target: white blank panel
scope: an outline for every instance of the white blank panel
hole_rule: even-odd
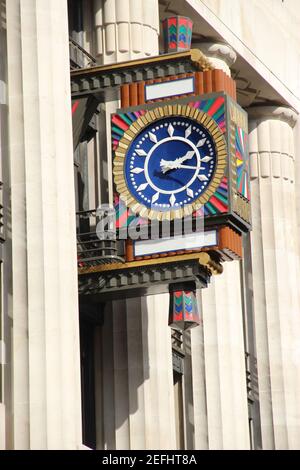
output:
[[[152,240],[141,240],[134,242],[134,256],[140,256],[149,255],[153,254],[186,249],[193,249],[217,245],[217,234],[216,230],[209,231],[198,233],[193,233],[185,235],[167,238],[164,238]]]
[[[192,93],[194,92],[194,77],[176,80],[148,85],[147,84],[145,88],[146,100],[150,100],[163,98],[167,97],[180,95]]]

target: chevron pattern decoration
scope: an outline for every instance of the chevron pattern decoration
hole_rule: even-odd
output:
[[[165,53],[185,51],[190,49],[191,45],[193,22],[189,18],[181,16],[175,16],[168,18],[163,21],[163,29],[165,49]]]
[[[183,331],[196,326],[200,325],[200,319],[199,315],[198,304],[195,290],[191,290],[188,288],[183,290],[170,290],[170,295],[169,325],[171,328]]]
[[[206,204],[193,215],[198,216],[212,216],[227,213],[229,204],[228,196],[229,198],[228,178],[224,176],[219,186]],[[224,96],[219,96],[211,98],[193,101],[189,102],[188,105],[206,113],[213,118],[218,125],[222,133],[225,134],[227,129],[226,125],[225,108],[225,100]],[[137,111],[120,113],[112,115],[112,149],[116,150],[120,140],[131,124],[146,113],[146,109],[142,109]],[[135,217],[131,210],[126,211],[124,204],[119,205],[119,202],[115,200],[115,206],[117,218],[117,228],[121,228],[129,225]],[[148,222],[140,217],[136,225],[141,225]],[[237,150],[243,147],[241,142],[237,140]],[[240,130],[239,135],[246,139],[247,135]],[[242,153],[237,154],[237,165],[238,163],[238,156]],[[247,164],[247,159],[244,163]]]
[[[237,181],[237,187],[238,191],[245,199],[250,200],[250,191],[249,170],[248,149],[248,135],[244,132],[242,128],[236,126],[235,138],[236,154]]]
[[[123,229],[129,227],[132,222],[136,226],[148,224],[148,219],[143,218],[134,214],[126,205],[120,198],[118,194],[114,192],[114,206],[116,217],[116,226],[117,230]]]

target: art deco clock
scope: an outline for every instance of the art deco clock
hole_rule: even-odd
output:
[[[114,161],[114,172],[116,188],[125,203],[136,213],[144,217],[161,220],[178,218],[191,214],[205,204],[218,186],[224,174],[226,163],[226,145],[224,137],[216,122],[206,113],[190,107],[173,105],[171,106],[159,107],[147,112],[130,126],[123,136],[119,144]]]
[[[112,116],[112,137],[114,154],[113,169],[115,186],[118,196],[130,212],[128,220],[175,220],[191,214],[204,217],[206,226],[229,225],[240,231],[248,231],[250,227],[250,205],[247,136],[247,114],[229,96],[222,92],[174,100],[167,103],[155,103],[122,110]],[[118,220],[122,226],[121,215]]]

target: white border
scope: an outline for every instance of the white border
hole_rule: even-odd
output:
[[[153,240],[139,240],[134,242],[134,256],[144,256],[154,254],[163,253],[171,251],[182,250],[187,249],[187,250],[213,246],[217,245],[217,230],[211,230],[204,232],[198,233],[194,233],[172,237],[164,238]]]
[[[194,77],[187,77],[187,78],[158,83],[153,84],[149,85],[145,85],[145,97],[146,101],[181,95],[186,94],[194,93]]]

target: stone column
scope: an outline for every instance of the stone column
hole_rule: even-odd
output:
[[[250,142],[253,230],[251,234],[254,311],[257,347],[257,360],[263,447],[267,449],[298,449],[300,445],[300,408],[299,401],[300,371],[299,348],[300,326],[299,265],[299,252],[296,210],[294,154],[293,141],[293,130],[297,117],[291,109],[283,107],[263,107],[249,108],[250,124]]]
[[[80,364],[76,250],[75,208],[69,64],[67,2],[59,0],[38,1],[30,0],[10,0],[7,4],[8,69],[9,103],[9,137],[11,169],[12,239],[12,291],[13,339],[12,343],[13,407],[13,448],[18,449],[77,449],[82,443],[81,426]]]
[[[298,119],[295,126],[294,131],[294,138],[295,160],[295,174],[296,194],[297,216],[297,232],[299,235],[300,231],[300,150],[299,152],[300,146],[300,120]],[[299,251],[300,253],[300,237],[298,237],[298,241]]]
[[[205,386],[207,413],[207,423],[208,445],[209,449],[249,449],[248,414],[246,384],[245,357],[243,329],[242,295],[241,288],[240,263],[236,261],[224,263],[224,272],[219,276],[213,277],[210,286],[202,291],[203,337],[203,353],[205,365],[202,369],[202,374],[205,374],[202,380]],[[230,76],[230,68],[236,60],[236,53],[229,45],[221,43],[193,43],[193,47],[199,48],[209,59],[216,69],[220,69]]]
[[[6,426],[5,422],[7,402],[4,390],[6,385],[5,380],[5,360],[6,330],[6,306],[4,289],[3,289],[6,284],[5,280],[4,280],[6,272],[6,264],[4,268],[1,266],[0,278],[1,288],[0,322],[0,450],[4,450],[6,447]],[[6,66],[6,34],[4,18],[5,5],[0,4],[0,180],[2,184],[4,180],[3,173],[3,161],[6,156],[4,150],[6,146],[3,137],[6,133],[7,105]],[[0,244],[1,264],[5,256],[5,249]],[[4,205],[3,188],[2,186],[0,189],[0,197],[1,205]],[[1,232],[3,231],[3,227],[1,227]]]
[[[102,333],[103,369],[103,383],[110,385],[103,389],[104,397],[97,391],[96,396],[98,416],[103,415],[104,441],[98,440],[97,448],[136,449],[175,449],[176,445],[172,363],[171,331],[168,325],[169,294],[116,301],[106,305],[105,321]],[[135,59],[158,54],[158,43],[159,25],[157,0],[94,0],[94,39],[92,47],[89,42],[85,45],[95,56],[100,63],[106,64]],[[100,159],[107,161],[107,181],[102,183],[107,185],[111,203],[112,199],[112,181],[110,123],[110,116],[120,104],[117,100],[105,104],[106,117],[101,116],[102,122],[106,124],[106,134],[102,136],[100,147]]]
[[[167,324],[169,295],[164,295],[115,301],[106,305],[102,339],[103,383],[103,399],[99,387],[96,398],[98,408],[103,417],[103,442],[98,441],[98,448],[125,450],[130,449],[176,449],[172,363],[170,330]]]
[[[94,53],[98,61],[104,64],[124,61],[158,54],[158,37],[159,31],[158,4],[157,0],[94,0],[94,20],[95,34]]]
[[[217,276],[213,278],[210,286],[202,291],[202,297],[204,340],[205,374],[209,449],[249,449],[248,418],[245,363],[241,290],[240,283],[240,267],[237,261],[224,263],[224,271],[221,276]]]
[[[193,411],[192,409],[194,425],[194,449],[205,450],[209,449],[208,438],[207,407],[206,393],[205,374],[204,340],[203,323],[203,317],[202,319],[201,324],[191,330],[190,336],[191,338],[191,359],[192,365],[191,376],[193,400]],[[199,306],[201,305],[202,299],[202,291],[198,290],[197,294]],[[199,314],[202,316],[202,312]]]

